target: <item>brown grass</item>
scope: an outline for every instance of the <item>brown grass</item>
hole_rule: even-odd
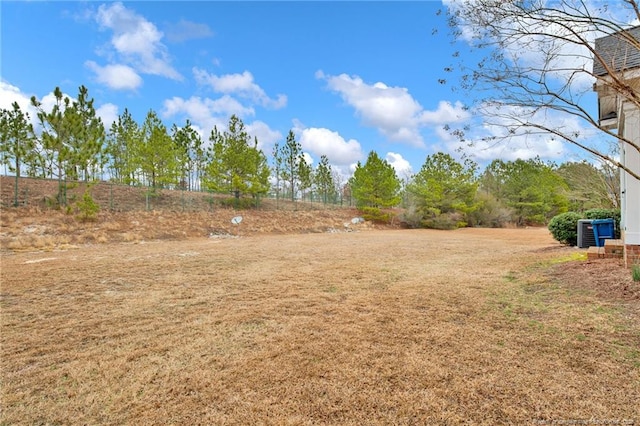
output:
[[[206,237],[215,234],[251,235],[269,233],[320,233],[335,229],[345,231],[345,223],[349,224],[349,228],[360,230],[389,228],[389,226],[365,224],[351,225],[350,220],[359,214],[355,209],[346,208],[311,211],[276,211],[219,209],[214,212],[139,211],[119,212],[100,211],[97,220],[84,222],[60,210],[44,210],[33,208],[5,208],[0,211],[0,250],[24,250],[50,248],[68,244],[77,245],[98,243],[185,239],[183,238]],[[244,219],[239,226],[232,225],[231,219],[240,214]]]
[[[154,210],[158,211],[187,212],[209,212],[217,210],[224,206],[233,205],[231,193],[221,193],[213,194],[204,192],[158,189],[153,196],[147,197],[150,188],[118,185],[103,181],[89,183],[68,181],[66,185],[66,194],[67,206],[72,213],[78,213],[77,202],[81,200],[86,190],[89,189],[91,196],[100,207],[101,211],[124,212]],[[59,182],[55,179],[20,178],[18,184],[18,206],[44,209],[57,205],[57,195],[59,191]],[[291,211],[329,209],[341,209],[340,205],[327,204],[307,201],[293,203],[284,199],[279,200],[264,198],[260,204],[260,210],[286,210]],[[15,203],[15,178],[11,176],[0,176],[0,207],[12,207]],[[343,200],[345,205],[349,205],[349,200]]]
[[[598,294],[588,283],[569,278],[564,265],[589,265],[573,260],[580,251],[558,246],[544,229],[464,230],[448,232],[396,230],[327,233],[325,219],[306,234],[277,234],[267,219],[244,223],[240,238],[198,238],[149,242],[143,219],[138,219],[139,238],[122,226],[113,231],[120,239],[138,242],[90,245],[68,250],[2,252],[1,332],[2,424],[526,424],[584,419],[640,422],[640,325],[637,299]],[[630,279],[628,271],[608,272],[616,280]],[[161,216],[173,226],[179,226],[179,216]],[[218,227],[209,224],[205,231],[216,234]],[[259,229],[270,229],[272,235],[258,234]],[[192,233],[186,225],[180,232]]]

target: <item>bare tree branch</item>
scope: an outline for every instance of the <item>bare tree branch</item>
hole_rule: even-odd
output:
[[[457,40],[467,42],[473,50],[484,53],[482,59],[471,67],[464,63],[464,57],[459,56],[462,88],[469,92],[477,108],[469,108],[479,113],[488,127],[505,130],[482,140],[510,140],[545,135],[562,140],[624,170],[636,179],[640,179],[638,172],[619,162],[611,154],[594,144],[595,139],[610,138],[640,152],[640,144],[609,127],[601,125],[599,112],[593,112],[593,90],[610,93],[620,105],[624,102],[640,107],[640,64],[627,64],[626,52],[640,51],[640,27],[630,28],[629,23],[640,18],[639,0],[626,0],[609,4],[605,2],[592,3],[581,0],[474,0],[452,2],[449,7],[450,25]],[[594,43],[595,39],[612,35],[618,40],[620,52],[598,52]],[[577,132],[549,120],[552,115],[556,117],[570,117],[590,131]],[[468,132],[457,130],[457,135],[466,140]],[[592,64],[596,65],[599,72],[592,71]]]

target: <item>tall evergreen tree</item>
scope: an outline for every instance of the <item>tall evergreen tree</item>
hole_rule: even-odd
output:
[[[505,162],[501,160],[495,160],[486,168],[481,180],[482,190],[494,196],[515,212],[514,222],[519,225],[532,224],[544,224],[554,216],[560,213],[566,212],[568,208],[567,185],[551,164],[546,164],[538,158],[527,160],[520,159],[513,161]]]
[[[200,181],[199,177],[200,169],[204,163],[204,155],[203,142],[199,134],[192,126],[191,122],[187,119],[185,125],[179,129],[174,123],[172,130],[172,136],[180,154],[179,158],[181,177],[181,186],[189,190],[194,190],[196,185]]]
[[[465,222],[465,215],[474,209],[474,199],[477,191],[476,164],[469,160],[465,160],[463,164],[455,160],[451,155],[440,152],[427,157],[421,169],[407,186],[407,190],[410,198],[410,205],[415,211],[422,223],[430,227],[456,227]]]
[[[103,153],[105,149],[105,130],[101,118],[97,116],[94,106],[94,100],[89,98],[88,89],[84,86],[80,86],[77,98],[65,112],[64,117],[68,121],[70,130],[69,145],[69,161],[67,174],[71,179],[87,181],[92,178],[96,178],[98,173],[102,171],[104,164],[102,164]]]
[[[137,175],[139,164],[135,157],[141,143],[142,135],[140,127],[126,108],[123,113],[119,116],[117,121],[112,124],[108,137],[106,150],[108,158],[109,172],[112,180],[119,183],[130,184],[136,183],[139,180]]]
[[[34,96],[31,99],[31,104],[37,109],[37,116],[41,129],[40,140],[39,142],[42,147],[43,160],[46,177],[57,177],[58,183],[58,189],[57,200],[60,205],[66,205],[66,171],[71,153],[69,146],[72,133],[72,124],[65,116],[68,110],[71,106],[71,101],[68,97],[63,95],[59,87],[56,87],[53,92],[55,103],[50,111],[45,111],[41,102]]]
[[[280,151],[278,156],[282,164],[281,175],[282,179],[288,184],[291,200],[294,201],[301,182],[301,174],[306,174],[308,167],[304,158],[302,148],[300,143],[296,141],[294,132],[290,130],[287,136],[285,143],[281,146]]]
[[[333,177],[332,169],[327,156],[323,154],[313,176],[316,190],[322,199],[324,204],[327,204],[331,200],[335,199],[336,192],[335,183]]]
[[[258,198],[268,193],[270,186],[269,182],[270,172],[266,155],[262,151],[257,148],[258,144],[257,138],[254,138],[253,148],[248,151],[253,164],[253,169],[250,174],[250,184],[248,192],[255,198]]]
[[[18,103],[14,102],[11,109],[4,109],[0,110],[0,152],[2,152],[2,164],[8,166],[10,171],[15,173],[14,206],[18,206],[18,187],[23,165],[30,167],[35,161],[35,137],[33,127],[30,122],[28,113],[22,111]]]
[[[207,189],[219,192],[228,192],[234,194],[237,201],[245,193],[257,196],[267,192],[269,187],[269,169],[265,155],[257,148],[257,140],[251,141],[242,121],[237,116],[232,115],[229,122],[228,130],[222,133],[216,128],[212,130],[210,138],[211,143],[210,156],[210,161],[206,169],[206,174],[203,180],[203,184]]]
[[[179,154],[165,126],[154,111],[150,109],[142,126],[142,136],[136,157],[146,184],[153,188],[161,188],[170,186],[176,184],[179,176],[179,164],[178,160]]]
[[[617,198],[608,183],[607,175],[600,169],[585,161],[580,162],[569,162],[562,164],[558,167],[557,172],[564,180],[568,187],[569,208],[571,211],[582,212],[593,208],[611,209],[620,208],[616,203]],[[620,188],[615,188],[617,194]],[[619,183],[619,178],[615,180]]]
[[[273,177],[275,180],[276,204],[277,206],[279,200],[281,188],[281,176],[283,165],[283,160],[281,156],[280,148],[279,143],[275,143],[272,154],[273,160],[273,167],[272,169]]]
[[[300,191],[303,201],[308,190],[312,188],[313,182],[313,170],[310,164],[309,165],[303,155],[302,160],[298,166],[298,187]]]
[[[371,151],[365,164],[358,163],[353,175],[349,181],[352,196],[356,202],[356,206],[361,209],[372,209],[373,214],[379,213],[379,209],[395,206],[401,201],[400,193],[401,183],[394,169],[387,161],[380,158],[375,151]]]

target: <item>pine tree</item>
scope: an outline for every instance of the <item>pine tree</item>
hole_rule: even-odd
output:
[[[117,121],[113,123],[109,133],[106,150],[111,178],[113,181],[129,185],[137,182],[138,161],[134,158],[141,142],[142,136],[140,127],[126,108],[123,113],[119,116]]]
[[[227,131],[221,133],[215,126],[210,135],[211,146],[210,151],[210,161],[206,168],[206,174],[202,181],[206,188],[213,191],[232,193],[238,203],[242,194],[247,193],[255,197],[267,192],[269,187],[269,169],[265,155],[257,147],[256,138],[252,143],[243,123],[237,116],[233,115],[230,119]]]
[[[619,175],[615,179],[609,179],[605,173],[606,169],[600,169],[585,161],[580,162],[568,162],[563,164],[558,167],[557,172],[564,180],[568,187],[568,195],[570,203],[569,211],[582,212],[591,209],[597,208],[608,209],[615,209],[619,208],[616,195],[620,193],[619,186]],[[610,182],[612,180],[618,185],[611,189]]]
[[[555,170],[553,165],[545,163],[538,158],[527,160],[520,159],[513,161],[505,162],[501,160],[494,160],[486,169],[481,179],[482,189],[492,195],[514,211],[513,221],[518,225],[535,224],[543,224],[559,213],[566,212],[568,208],[567,185]]]
[[[66,172],[71,153],[69,146],[72,133],[72,124],[67,118],[67,111],[71,106],[71,101],[67,96],[63,96],[62,92],[59,87],[55,87],[53,94],[55,99],[55,103],[51,111],[45,111],[41,102],[34,96],[31,99],[31,104],[37,109],[37,116],[41,128],[40,143],[43,155],[42,159],[44,164],[45,172],[45,177],[57,177],[58,183],[58,189],[57,200],[60,205],[66,205]]]
[[[18,206],[18,187],[23,165],[30,167],[35,161],[35,137],[33,127],[29,121],[29,115],[25,112],[23,113],[17,102],[13,102],[11,110],[7,109],[0,110],[0,150],[2,154],[1,160],[3,165],[8,165],[11,172],[15,173],[14,206]]]
[[[469,160],[459,163],[451,155],[440,152],[427,157],[421,169],[414,177],[407,187],[410,200],[410,208],[418,218],[412,218],[429,227],[444,228],[454,228],[466,224],[465,218],[475,207],[475,196],[477,191],[476,164]]]
[[[286,140],[280,149],[279,158],[280,156],[282,164],[281,175],[283,180],[288,183],[291,199],[294,203],[299,188],[301,173],[306,173],[306,163],[303,154],[301,144],[295,140],[295,135],[292,130],[290,130]]]
[[[179,164],[177,160],[179,154],[165,126],[154,111],[150,109],[142,126],[142,138],[135,157],[139,163],[139,167],[144,178],[145,183],[150,187],[154,189],[168,187],[176,184],[178,179],[179,171]]]
[[[349,181],[352,197],[355,199],[357,207],[365,212],[365,216],[369,215],[372,219],[379,220],[384,220],[385,218],[380,209],[392,207],[398,205],[401,200],[400,191],[401,187],[401,183],[396,174],[394,169],[387,161],[380,158],[375,151],[371,151],[368,156],[366,163],[362,165],[358,163],[353,175]]]
[[[181,181],[180,186],[186,189],[191,190],[195,189],[196,183],[199,182],[199,173],[203,163],[204,150],[203,149],[203,142],[199,134],[192,126],[191,122],[187,119],[185,125],[179,129],[174,123],[172,130],[172,137],[180,155],[178,159],[180,164]]]
[[[96,177],[103,167],[102,160],[105,147],[105,131],[104,126],[93,105],[94,100],[88,98],[88,89],[84,86],[80,86],[77,99],[72,102],[71,108],[66,109],[64,116],[68,122],[70,131],[69,140],[69,160],[66,173],[70,179],[87,181]]]
[[[312,176],[313,172],[312,167],[308,164],[303,156],[298,166],[298,178],[299,182],[298,185],[301,195],[301,196],[304,201],[305,194],[312,186],[313,182],[313,178]]]
[[[275,187],[276,195],[276,207],[278,207],[279,200],[281,187],[280,186],[280,182],[283,164],[283,160],[281,156],[280,148],[279,143],[275,143],[273,150],[273,162],[274,164],[272,170],[274,179],[276,183]]]
[[[321,197],[324,204],[327,204],[330,199],[334,200],[336,191],[331,166],[326,155],[322,155],[314,174],[314,183],[317,191]]]

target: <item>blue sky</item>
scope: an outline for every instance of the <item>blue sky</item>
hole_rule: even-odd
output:
[[[442,129],[445,124],[465,123],[471,117],[461,106],[465,99],[437,80],[446,76],[443,70],[452,63],[451,53],[458,48],[451,44],[445,16],[436,12],[444,6],[439,2],[217,2],[213,1],[177,2],[22,2],[4,1],[0,4],[1,24],[0,108],[6,108],[16,99],[25,109],[32,94],[46,105],[56,85],[73,99],[80,85],[86,85],[107,127],[126,107],[140,124],[151,108],[170,126],[191,119],[206,140],[213,125],[224,128],[231,114],[239,115],[269,157],[276,142],[282,142],[292,128],[311,161],[316,165],[321,155],[327,155],[332,165],[346,174],[373,149],[394,166],[402,178],[419,170],[427,155],[442,151],[458,156],[459,142]],[[560,160],[575,157],[561,143],[544,142],[540,144],[469,148],[466,153],[482,164],[494,158],[528,158],[538,154],[544,159]]]

